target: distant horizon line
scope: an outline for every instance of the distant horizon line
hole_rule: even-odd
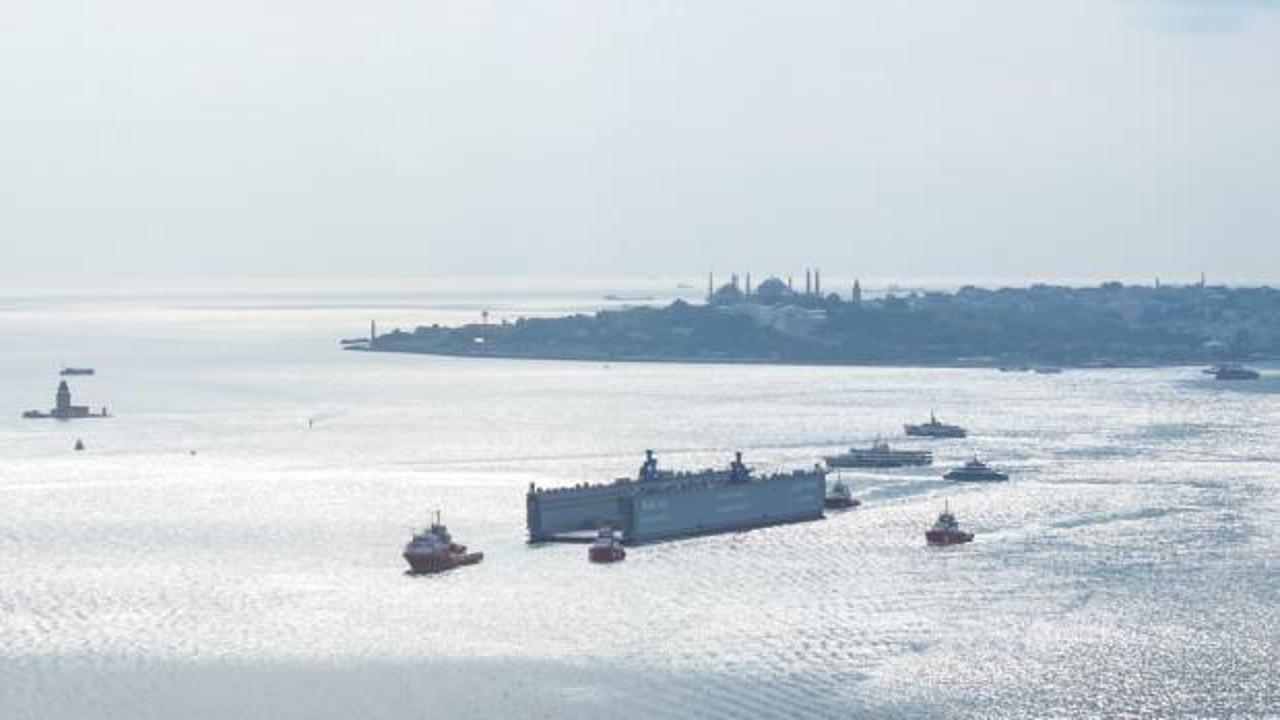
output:
[[[418,282],[426,280],[491,280],[495,281],[526,280],[540,284],[561,281],[587,281],[674,282],[693,285],[693,289],[705,289],[709,273],[714,275],[716,288],[728,284],[735,275],[742,281],[749,273],[755,286],[772,277],[785,280],[789,277],[803,281],[807,269],[823,272],[822,285],[833,290],[858,280],[862,285],[899,286],[907,289],[930,287],[1025,287],[1042,284],[1070,287],[1088,287],[1110,282],[1139,286],[1170,285],[1196,285],[1202,281],[1199,273],[1187,275],[1071,274],[1052,276],[1038,273],[978,275],[966,274],[947,275],[925,274],[919,275],[832,273],[821,267],[811,266],[787,272],[758,272],[754,270],[672,271],[652,273],[596,272],[532,272],[510,273],[482,272],[402,273],[216,273],[134,274],[0,273],[0,278],[8,282],[93,284],[107,286],[144,282],[149,283],[195,282],[203,284],[280,281],[306,283],[329,281],[379,281]],[[1204,274],[1206,285],[1259,286],[1280,284],[1280,277]]]

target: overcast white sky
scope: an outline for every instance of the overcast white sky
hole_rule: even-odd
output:
[[[822,268],[867,276],[1196,276],[1280,280],[1280,3],[1263,0],[942,0],[932,1],[558,0],[270,0],[112,0],[68,2],[5,0],[0,12],[0,274],[687,272]]]

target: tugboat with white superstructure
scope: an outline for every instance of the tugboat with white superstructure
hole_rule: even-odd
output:
[[[944,504],[944,510],[938,517],[932,527],[926,529],[925,534],[927,544],[933,546],[942,546],[966,543],[972,541],[974,534],[960,530],[958,521]]]
[[[837,479],[827,491],[824,500],[824,508],[833,510],[846,509],[857,507],[861,504],[860,501],[853,497],[850,489],[846,483],[841,479]]]
[[[448,529],[440,520],[440,513],[437,511],[435,520],[428,529],[414,533],[412,540],[404,547],[403,556],[410,566],[412,574],[432,574],[446,571],[461,566],[479,563],[483,558],[483,552],[468,552],[466,546],[454,543]]]
[[[936,418],[932,411],[928,423],[912,424],[905,424],[904,429],[906,434],[910,436],[936,438],[963,438],[967,436],[967,431],[960,426],[941,423]]]
[[[588,554],[589,561],[595,563],[609,563],[621,561],[626,558],[626,552],[619,534],[610,527],[605,527],[600,529],[595,540],[589,549]]]

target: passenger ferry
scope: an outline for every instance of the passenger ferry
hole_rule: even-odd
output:
[[[1008,475],[997,471],[982,462],[976,456],[960,467],[953,469],[944,475],[945,479],[957,481],[1003,481],[1008,479]]]
[[[823,458],[829,468],[893,468],[907,466],[926,466],[932,464],[932,452],[917,450],[892,450],[887,442],[878,438],[869,449],[851,448],[849,452]]]

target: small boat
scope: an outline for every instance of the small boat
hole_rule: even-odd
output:
[[[64,367],[60,372],[60,376],[91,376],[95,374],[95,370],[93,368],[81,367]]]
[[[941,546],[966,543],[972,541],[974,534],[961,530],[955,516],[949,512],[949,508],[944,505],[944,510],[938,517],[934,524],[924,532],[927,544],[933,546]]]
[[[837,479],[833,485],[829,488],[824,498],[824,508],[829,509],[848,509],[860,506],[860,501],[854,498],[849,488],[841,479]]]
[[[967,431],[962,427],[955,425],[950,425],[939,422],[931,411],[930,419],[927,423],[915,424],[906,424],[904,428],[907,435],[934,438],[963,438],[967,436]]]
[[[414,533],[412,540],[404,547],[403,556],[408,563],[413,574],[430,574],[442,572],[461,566],[479,563],[483,558],[483,552],[467,552],[466,546],[454,543],[446,527],[440,520],[440,515],[437,510],[436,519],[428,529]]]
[[[957,481],[1003,481],[1008,479],[1008,475],[997,471],[982,462],[976,456],[960,467],[953,469],[944,475],[945,479]]]
[[[77,439],[73,447],[74,451],[84,451],[85,447],[81,439]]]
[[[823,458],[828,467],[836,468],[849,467],[874,468],[893,468],[907,466],[923,466],[932,464],[932,453],[928,451],[912,450],[892,450],[888,443],[878,438],[869,449],[850,448],[850,452]]]
[[[618,534],[611,527],[604,527],[599,530],[596,538],[590,547],[588,553],[589,561],[595,563],[611,563],[625,559],[626,553]]]
[[[1206,371],[1209,374],[1214,375],[1216,380],[1255,380],[1260,378],[1260,373],[1257,371],[1238,364],[1223,364]]]

